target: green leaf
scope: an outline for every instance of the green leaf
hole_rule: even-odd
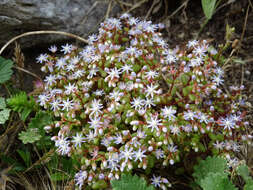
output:
[[[215,8],[216,0],[203,0],[201,1],[202,5],[203,11],[205,15],[205,17],[209,20],[211,19],[213,14],[215,10]]]
[[[0,84],[2,84],[11,78],[11,76],[13,72],[11,68],[12,68],[13,64],[13,63],[11,60],[7,60],[0,56]]]
[[[207,159],[205,160],[201,160],[199,164],[195,166],[194,167],[194,171],[193,176],[195,179],[196,183],[200,185],[202,179],[203,179],[210,173],[224,173],[224,172],[227,167],[227,163],[225,159],[220,157],[207,157]]]
[[[4,124],[9,118],[10,112],[12,110],[8,109],[3,109],[5,110],[1,110],[0,113],[0,124]]]
[[[183,94],[184,96],[188,96],[191,91],[192,91],[193,87],[194,86],[186,86],[188,87],[184,87],[183,90]]]
[[[2,97],[0,97],[0,109],[5,109],[6,107],[5,99]]]
[[[29,151],[27,150],[24,151],[19,149],[17,151],[21,158],[22,158],[26,165],[26,167],[29,167],[31,164],[31,156]]]
[[[191,101],[195,101],[196,97],[195,95],[191,94],[189,94],[189,97]]]
[[[41,137],[37,142],[36,140],[36,146],[37,144],[38,148],[44,148],[50,146],[52,143],[51,139],[48,135],[47,137],[44,128],[46,126],[50,124],[51,124],[52,120],[52,116],[48,113],[43,111],[38,111],[40,112],[36,112],[36,114],[34,118],[32,118],[28,125],[29,130],[30,129],[34,129],[38,130],[38,132]]]
[[[12,110],[19,112],[21,114],[21,118],[24,122],[25,121],[29,114],[36,108],[36,104],[33,98],[34,97],[28,97],[26,93],[24,92],[20,92],[20,93],[15,95],[9,99],[7,101],[8,105],[12,108]]]
[[[147,186],[147,184],[145,180],[135,175],[133,176],[130,174],[122,174],[121,179],[119,180],[112,180],[111,183],[113,190],[154,190],[154,187],[152,186]]]
[[[182,74],[181,76],[181,80],[183,84],[183,85],[187,85],[188,82],[190,78],[187,74]]]
[[[253,180],[252,179],[250,176],[250,173],[247,165],[243,164],[243,165],[238,166],[237,171],[238,175],[239,175],[243,178],[246,183],[249,181]]]
[[[6,107],[5,98],[1,97],[0,98],[0,124],[4,124],[9,118],[10,112],[11,110],[7,108]]]
[[[107,187],[107,183],[103,180],[100,180],[96,182],[92,185],[92,189],[105,189]]]
[[[67,180],[69,177],[65,174],[61,172],[57,172],[52,174],[51,173],[50,177],[52,181],[60,181]]]
[[[200,181],[200,185],[203,189],[204,190],[237,190],[230,180],[228,178],[227,174],[223,173],[209,173],[205,178]]]
[[[46,112],[42,111],[40,111],[36,113],[35,117],[31,119],[30,123],[28,125],[29,128],[36,128],[40,130],[40,131],[44,131],[44,127],[47,125],[49,125],[52,121],[52,116]]]
[[[184,88],[183,89],[183,95],[186,96],[189,94],[189,93],[186,87]]]
[[[42,137],[39,133],[38,129],[34,128],[30,128],[26,131],[21,131],[23,132],[19,133],[19,139],[24,143],[22,144],[33,143],[37,141],[40,140],[41,136]]]
[[[253,181],[252,180],[248,182],[245,184],[245,185],[243,190],[252,190],[253,188]]]

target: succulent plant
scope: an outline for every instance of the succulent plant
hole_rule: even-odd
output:
[[[208,152],[212,150],[214,154],[220,154],[232,151],[238,151],[241,140],[247,141],[249,137],[241,134],[246,124],[243,120],[245,114],[240,109],[240,93],[243,87],[231,87],[229,94],[222,88],[224,72],[216,60],[217,51],[209,46],[208,42],[204,40],[200,41],[194,40],[190,41],[183,47],[178,47],[171,49],[162,37],[161,30],[165,27],[161,24],[154,24],[150,21],[142,21],[127,14],[123,14],[119,19],[110,18],[101,23],[98,34],[89,36],[89,44],[82,49],[69,44],[63,45],[61,51],[64,55],[54,54],[58,51],[56,46],[49,47],[51,54],[42,54],[37,58],[37,62],[42,63],[42,70],[49,73],[45,78],[44,90],[37,98],[37,102],[44,108],[52,111],[55,117],[55,122],[44,129],[54,135],[52,138],[59,154],[69,156],[78,160],[81,166],[75,177],[76,184],[80,189],[99,183],[103,188],[110,184],[110,180],[119,178],[121,174],[133,172],[137,167],[139,172],[153,169],[155,174],[151,179],[151,183],[156,187],[164,189],[171,186],[168,180],[159,176],[159,171],[154,170],[155,165],[169,166],[177,162],[189,152]]]

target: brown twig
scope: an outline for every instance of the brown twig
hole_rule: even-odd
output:
[[[92,10],[96,7],[99,2],[98,1],[94,2],[94,3],[91,7],[87,12],[83,18],[80,24],[81,24],[81,25],[85,23],[88,17],[88,16]]]
[[[121,1],[122,0],[114,0],[121,5],[126,5],[124,6],[132,7],[133,5],[129,3]]]
[[[253,6],[251,0],[247,1],[249,2],[249,4],[253,10]]]
[[[166,0],[164,0],[165,8],[165,13],[164,11],[165,17],[168,15],[168,6],[169,8],[168,1]]]
[[[249,11],[250,6],[250,2],[248,5],[246,14],[243,27],[242,33],[240,38],[239,47],[240,49],[245,33],[247,24]],[[244,77],[244,65],[242,65],[241,74],[241,86],[243,85]]]
[[[16,66],[12,67],[18,70],[22,71],[36,78],[42,82],[43,82],[41,78],[37,75],[25,69],[18,66]]]
[[[143,0],[141,1],[140,1],[132,6],[129,10],[126,11],[126,13],[128,13],[139,7],[143,4],[149,0]]]
[[[147,13],[145,17],[145,20],[149,17],[154,7],[160,0],[153,0],[153,2]]]
[[[247,10],[244,22],[242,33],[240,39],[239,47],[241,47],[241,46],[243,39],[243,38],[245,34],[247,23],[249,11],[250,5],[250,3],[247,8]]]
[[[120,0],[113,0],[117,3],[118,3],[120,7],[123,11],[124,13],[126,11],[124,5],[120,2],[118,1]]]
[[[25,59],[23,53],[21,52],[21,48],[19,44],[16,42],[15,41],[14,56],[13,58],[12,58],[14,62],[15,62],[18,67],[23,68],[24,68],[24,61]],[[19,83],[21,87],[22,89],[23,87],[23,83],[24,85],[23,80],[24,82],[23,71],[22,73],[19,69],[18,74],[20,82]]]
[[[27,36],[33,35],[44,34],[55,34],[67,36],[73,38],[74,38],[81,41],[85,43],[87,43],[89,42],[85,39],[81,37],[74,34],[68,33],[69,32],[57,31],[35,31],[31,32],[27,32],[17,36],[8,41],[1,49],[0,52],[0,56],[6,48],[7,47],[13,42],[20,38]]]
[[[190,0],[187,0],[183,2],[174,12],[164,19],[165,20],[167,20],[171,18],[176,14],[183,8],[186,7],[189,1]]]
[[[112,5],[113,1],[111,0],[110,1],[108,4],[108,7],[105,15],[105,19],[109,18],[110,13],[112,9]]]

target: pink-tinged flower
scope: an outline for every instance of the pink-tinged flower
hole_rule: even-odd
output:
[[[42,90],[44,87],[44,85],[42,81],[38,80],[37,80],[33,82],[33,86],[35,90]]]

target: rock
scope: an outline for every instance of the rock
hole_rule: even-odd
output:
[[[1,27],[0,34],[0,47],[2,45],[12,38],[25,32],[40,30],[52,30],[69,32],[86,38],[89,34],[90,31],[96,32],[96,29],[106,13],[108,5],[108,1],[104,0],[34,0],[0,0],[0,23]],[[20,42],[22,47],[29,47],[45,43],[54,43],[60,40],[71,39],[61,35],[44,35],[23,37]],[[109,16],[114,15],[120,10],[116,5]],[[93,6],[95,2],[97,6]]]

